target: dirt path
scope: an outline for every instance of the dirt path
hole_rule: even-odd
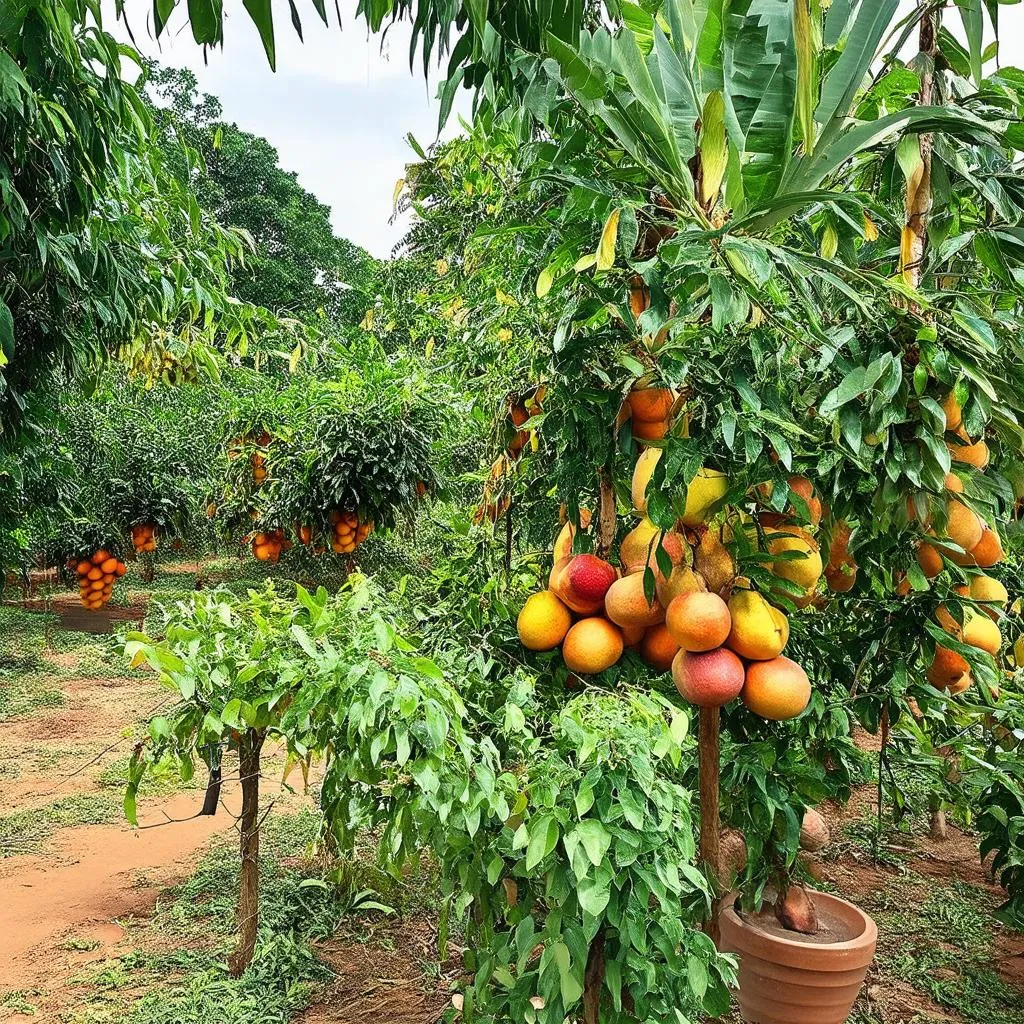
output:
[[[42,989],[55,994],[85,960],[100,957],[125,934],[117,921],[149,914],[161,889],[186,877],[214,834],[228,831],[234,823],[229,813],[136,830],[117,811],[121,793],[119,765],[130,753],[146,716],[170,700],[153,675],[140,672],[128,677],[55,674],[81,671],[74,652],[46,652],[64,699],[58,707],[42,707],[22,717],[0,722],[0,759],[17,767],[17,775],[0,786],[0,817],[27,813],[27,822],[45,821],[55,803],[81,797],[92,798],[110,811],[108,824],[67,824],[59,821],[28,841],[29,853],[3,857],[17,848],[18,835],[11,836],[7,850],[0,849],[0,998],[8,991]],[[146,826],[191,817],[201,805],[202,793],[195,790],[140,797],[140,824]],[[228,810],[237,809],[236,787],[227,785],[223,794]],[[83,957],[82,946],[95,951]]]
[[[0,881],[0,988],[19,989],[53,985],[56,964],[64,957],[59,944],[69,937],[114,940],[120,939],[119,918],[149,915],[161,888],[186,876],[211,836],[232,826],[231,818],[224,814],[135,831],[125,823],[64,829],[51,838],[44,855],[10,858],[16,863]],[[149,825],[194,814],[201,801],[197,793],[182,793],[157,805],[149,804],[140,815],[140,825]]]

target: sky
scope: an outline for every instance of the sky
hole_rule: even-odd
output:
[[[408,64],[409,29],[405,24],[392,27],[384,41],[368,35],[364,24],[348,16],[340,30],[332,15],[330,28],[321,23],[309,0],[295,0],[303,21],[305,43],[300,42],[289,23],[287,0],[274,0],[277,44],[277,72],[271,72],[258,36],[239,0],[224,0],[226,19],[224,48],[207,52],[206,60],[180,15],[170,23],[158,43],[153,39],[148,18],[153,0],[124,0],[136,43],[142,51],[166,64],[189,67],[198,75],[200,90],[216,95],[223,103],[224,117],[248,132],[267,138],[278,150],[282,167],[297,173],[300,184],[332,208],[334,230],[379,257],[386,257],[405,232],[405,219],[389,225],[395,184],[403,176],[405,164],[416,159],[405,138],[410,131],[424,147],[437,138],[436,82],[426,83],[420,65],[414,74]],[[1024,66],[1024,6],[1001,6],[1001,63]],[[457,114],[469,114],[469,94],[462,89],[444,138],[459,131]],[[126,30],[114,21],[112,0],[103,0],[107,26],[127,42]],[[958,35],[959,19],[951,10],[945,22]],[[338,0],[343,12],[355,10],[354,0]]]
[[[223,117],[249,132],[267,138],[278,150],[281,167],[296,172],[301,185],[331,207],[335,231],[379,257],[386,257],[405,232],[407,221],[390,224],[395,186],[407,163],[418,159],[405,140],[410,131],[424,148],[437,138],[436,82],[425,82],[421,62],[413,75],[408,62],[409,27],[400,24],[387,33],[382,53],[380,37],[369,37],[364,24],[350,17],[340,30],[332,11],[330,28],[324,26],[308,0],[295,0],[303,20],[304,44],[292,29],[285,0],[274,0],[277,53],[277,72],[270,70],[259,37],[239,0],[223,0],[227,14],[224,47],[204,54],[181,17],[172,20],[157,44],[152,35],[148,17],[153,0],[124,0],[132,33],[140,51],[164,64],[192,68],[199,80],[199,90],[216,95],[223,105]],[[470,95],[463,91],[443,137],[459,133],[458,114],[469,116]],[[113,2],[104,0],[105,27],[127,43],[127,30],[113,19]],[[355,9],[354,0],[338,0],[342,11]]]

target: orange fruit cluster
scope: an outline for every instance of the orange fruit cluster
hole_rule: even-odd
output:
[[[365,541],[374,528],[374,521],[360,522],[357,512],[333,510],[329,514],[328,519],[334,529],[334,539],[331,544],[332,551],[339,554],[351,554]]]
[[[157,548],[156,535],[156,524],[152,523],[135,524],[131,529],[131,538],[133,546],[138,553],[149,552],[155,552]]]
[[[267,472],[265,462],[265,457],[259,453],[252,455],[253,479],[257,486],[261,485],[267,478]]]
[[[126,574],[126,565],[102,547],[90,556],[74,563],[74,569],[79,579],[79,589],[81,601],[87,609],[98,610],[110,600],[115,579]]]
[[[252,550],[255,557],[261,561],[277,562],[282,552],[289,550],[292,546],[291,542],[287,540],[283,529],[277,529],[266,533],[262,532],[254,535],[252,539]]]

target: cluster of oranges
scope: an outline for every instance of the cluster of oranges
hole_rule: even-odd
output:
[[[374,521],[360,522],[358,514],[352,511],[343,512],[335,509],[329,513],[328,520],[333,528],[334,538],[330,545],[333,552],[340,554],[351,554],[365,541],[374,528]]]
[[[81,601],[87,609],[98,610],[110,600],[115,579],[124,575],[127,570],[126,565],[105,549],[101,548],[91,555],[76,562],[70,563],[79,579],[79,589]]]
[[[248,442],[264,450],[271,440],[271,436],[265,432],[255,435],[247,435],[243,437],[235,437],[229,442],[227,450],[228,460],[233,461],[240,456]],[[253,480],[257,487],[263,484],[267,478],[266,457],[260,452],[255,452],[251,457]]]
[[[290,549],[293,545],[286,537],[283,529],[277,529],[272,531],[256,533],[252,538],[251,543],[254,556],[261,561],[269,561],[275,563],[279,560],[281,553]]]
[[[157,550],[156,532],[157,526],[152,523],[135,524],[131,529],[131,538],[134,549],[138,553],[151,553]]]

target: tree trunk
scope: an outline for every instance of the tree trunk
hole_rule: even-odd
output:
[[[948,834],[946,816],[945,811],[938,800],[935,800],[930,810],[930,835],[933,840],[938,841],[944,841],[948,839]]]
[[[263,736],[251,730],[243,737],[239,752],[242,795],[242,806],[240,822],[240,848],[241,858],[240,887],[237,914],[238,943],[229,960],[229,972],[235,978],[245,972],[253,959],[259,924],[259,800],[260,759]]]
[[[140,560],[141,564],[140,569],[140,577],[143,582],[150,583],[154,581],[155,577],[155,557],[150,553],[142,553]]]
[[[600,1005],[605,975],[605,938],[603,925],[591,943],[586,967],[583,1000],[583,1016],[584,1024],[600,1024]]]
[[[607,559],[614,543],[616,528],[616,499],[610,473],[607,469],[601,469],[600,474],[600,501],[597,538],[597,557]]]
[[[720,708],[699,709],[699,733],[698,737],[700,814],[700,858],[711,878],[714,894],[711,916],[704,926],[704,930],[717,944],[719,937],[718,919],[718,886],[722,875],[720,841],[721,826],[720,819]]]

